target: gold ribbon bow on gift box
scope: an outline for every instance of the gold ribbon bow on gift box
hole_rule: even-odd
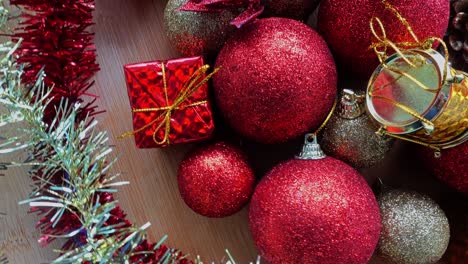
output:
[[[206,74],[210,67],[209,65],[204,65],[195,71],[191,76],[184,84],[181,91],[175,99],[173,104],[169,105],[168,91],[167,84],[165,64],[162,62],[161,67],[163,82],[164,93],[167,106],[154,108],[131,109],[133,113],[152,112],[156,112],[163,111],[154,120],[142,127],[134,131],[126,133],[118,137],[120,139],[132,136],[145,130],[161,120],[160,124],[155,129],[153,133],[153,140],[156,144],[161,145],[166,143],[170,145],[169,137],[171,126],[171,116],[173,111],[201,105],[207,103],[207,100],[204,100],[182,106],[180,105],[193,95],[197,90],[208,82],[210,78],[220,70],[220,66],[201,80],[201,78]],[[164,126],[164,136],[162,140],[157,140],[156,135],[158,130]]]

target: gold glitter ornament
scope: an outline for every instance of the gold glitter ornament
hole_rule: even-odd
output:
[[[323,149],[327,154],[343,161],[356,168],[369,168],[379,163],[385,158],[386,153],[392,148],[393,140],[375,135],[376,129],[372,122],[365,113],[364,96],[357,95],[351,90],[345,89],[335,112],[330,120],[325,127],[324,130],[321,144]]]
[[[237,9],[227,10],[218,13],[202,12],[180,11],[176,10],[188,1],[186,0],[169,0],[164,11],[164,20],[166,33],[171,43],[183,56],[212,55],[218,52],[224,44],[230,34],[236,30],[235,26],[230,25],[230,21],[232,20],[240,13]]]
[[[445,214],[435,202],[428,197],[419,193],[399,190],[394,190],[381,195],[378,200],[381,213],[382,228],[378,248],[378,254],[390,263],[395,264],[425,264],[436,263],[441,259],[447,248],[450,236],[450,230],[448,220]]]

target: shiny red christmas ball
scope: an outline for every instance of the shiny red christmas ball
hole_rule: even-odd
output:
[[[282,263],[280,264],[314,263],[321,264],[330,263],[367,263],[371,257],[379,239],[380,225],[380,217],[379,208],[374,195],[362,176],[351,167],[340,161],[330,157],[319,160],[291,160],[277,166],[263,178],[256,188],[251,201],[249,216],[251,230],[256,245],[261,255],[271,264]]]
[[[195,212],[208,217],[225,217],[233,214],[239,211],[249,200],[254,188],[255,178],[253,172],[241,150],[233,146],[221,142],[196,149],[185,158],[180,165],[178,175],[178,185],[181,196],[187,205]]]
[[[466,142],[461,145],[456,147],[445,150],[442,150],[440,159],[434,156],[434,151],[430,149],[421,147],[419,150],[422,156],[426,166],[432,173],[449,186],[461,193],[462,193],[468,196],[468,142]]]
[[[218,105],[228,123],[243,136],[262,143],[277,143],[286,141],[318,127],[329,112],[335,98],[337,82],[336,70],[332,55],[323,39],[313,30],[304,24],[294,20],[282,18],[270,18],[258,20],[243,27],[228,41],[221,51],[215,65],[223,67],[213,78],[214,90]]]
[[[381,1],[369,0],[325,0],[321,2],[318,19],[318,30],[323,36],[334,52],[340,64],[365,77],[369,77],[378,64],[377,56],[368,48],[377,39],[371,34],[370,27],[370,21],[373,16],[379,17],[383,22],[388,39],[394,42],[414,41],[407,29],[397,18],[391,11],[385,10],[384,6]],[[394,6],[398,11],[408,22],[418,37],[420,41],[432,36],[442,37],[446,31],[449,19],[450,8],[448,0],[388,0],[387,2]]]

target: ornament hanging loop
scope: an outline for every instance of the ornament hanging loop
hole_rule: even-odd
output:
[[[306,141],[310,141],[309,142],[313,141],[324,128],[331,118],[337,107],[338,102],[336,98],[330,111],[324,121],[317,130],[313,133],[306,134]]]
[[[326,157],[325,153],[322,150],[320,146],[317,141],[317,138],[314,133],[309,133],[311,134],[306,134],[302,151],[295,157],[296,159],[305,160],[317,160],[322,159]]]
[[[348,89],[343,89],[343,95],[341,99],[340,103],[337,107],[337,114],[341,117],[347,119],[354,119],[364,114],[366,110],[364,104],[365,96],[357,94],[352,90]]]
[[[331,110],[324,121],[318,129],[313,133],[309,133],[305,135],[305,138],[303,148],[299,155],[295,157],[296,159],[307,160],[317,160],[325,158],[326,156],[317,141],[317,136],[326,125],[334,113],[337,106],[337,100],[335,100]]]

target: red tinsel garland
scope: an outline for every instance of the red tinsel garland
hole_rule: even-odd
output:
[[[87,92],[95,82],[91,80],[99,69],[96,59],[96,52],[93,40],[94,34],[87,30],[93,23],[94,0],[11,0],[10,4],[20,6],[23,11],[21,15],[23,19],[13,36],[16,40],[22,37],[23,41],[17,52],[19,56],[18,63],[25,65],[22,81],[27,84],[35,82],[38,72],[44,67],[46,75],[45,84],[53,89],[51,94],[52,102],[44,118],[46,122],[52,120],[56,113],[55,108],[63,98],[68,99],[70,105],[77,103],[82,103],[77,120],[79,122],[86,117],[97,114],[95,102],[96,96]],[[79,217],[66,210],[56,226],[50,221],[55,212],[47,208],[32,208],[32,210],[42,216],[36,226],[45,234],[56,235],[66,234],[80,227]],[[154,250],[154,245],[144,241],[137,247],[136,252],[151,251],[155,254],[136,255],[132,259],[132,263],[158,263],[169,248],[163,245]],[[111,211],[111,217],[107,220],[106,225],[113,225],[123,223],[121,228],[130,227],[131,223],[126,218],[126,214],[118,206]],[[83,246],[86,242],[86,232],[82,232],[69,239],[64,244],[63,249],[69,249],[79,246]],[[60,172],[50,181],[56,184],[62,184],[66,176],[66,172]],[[114,201],[112,194],[106,192],[101,198],[101,203],[106,203]],[[38,241],[44,246],[54,239],[46,235]],[[32,171],[32,178],[39,178],[42,172],[41,168],[37,168]],[[89,96],[93,99],[85,103],[84,96]],[[178,263],[193,263],[189,260],[182,260]],[[51,186],[47,185],[39,187],[44,190]]]
[[[55,115],[54,106],[58,105],[62,98],[67,98],[71,104],[78,102],[82,104],[84,95],[96,98],[96,96],[86,92],[94,83],[91,79],[99,69],[96,59],[95,47],[93,43],[93,34],[87,30],[93,23],[94,0],[10,0],[11,4],[23,7],[22,16],[23,20],[16,31],[15,36],[24,40],[17,52],[19,56],[18,63],[24,64],[23,82],[28,83],[34,82],[39,71],[44,67],[46,73],[45,84],[50,87],[55,86],[51,95],[54,99],[47,114]],[[82,107],[80,113],[92,115],[96,111],[92,101]]]

